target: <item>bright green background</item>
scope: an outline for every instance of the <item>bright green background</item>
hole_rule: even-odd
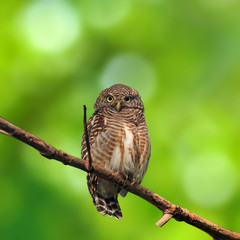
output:
[[[93,104],[100,91],[113,83],[124,82],[138,90],[142,96],[152,144],[152,155],[147,173],[142,184],[169,200],[218,224],[235,231],[240,231],[240,187],[239,183],[240,101],[240,2],[236,0],[210,0],[181,1],[167,0],[93,1],[16,1],[11,0],[0,3],[0,115],[17,125],[43,139],[56,147],[76,156],[80,156],[83,114],[82,105],[88,105],[88,117],[93,111]],[[119,198],[124,220],[119,221],[99,215],[94,207],[86,186],[85,173],[78,170],[44,158],[37,152],[26,145],[11,138],[0,135],[0,238],[5,240],[34,239],[139,239],[210,239],[207,235],[189,225],[172,220],[161,229],[154,225],[162,215],[160,211],[141,199],[131,194],[124,199]]]

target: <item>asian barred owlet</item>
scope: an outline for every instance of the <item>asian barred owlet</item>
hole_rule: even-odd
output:
[[[101,92],[94,105],[95,111],[89,120],[87,124],[92,162],[102,166],[117,173],[127,179],[137,184],[140,184],[146,172],[150,155],[150,142],[148,130],[145,120],[144,113],[144,107],[140,96],[136,90],[124,85],[116,84],[108,88]],[[100,214],[105,215],[113,216],[118,219],[122,219],[122,213],[117,199],[119,194],[125,198],[127,191],[106,180],[104,180],[91,173],[87,173],[87,184],[95,205]],[[81,153],[83,159],[88,160],[88,154],[86,146],[85,132],[82,138],[82,148]]]

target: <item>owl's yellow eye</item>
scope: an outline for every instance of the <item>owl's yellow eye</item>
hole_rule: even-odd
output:
[[[107,100],[109,103],[113,101],[113,96],[109,95],[108,97],[107,95]]]
[[[130,101],[131,103],[132,97],[131,96],[127,96],[124,98],[125,102],[129,103]]]

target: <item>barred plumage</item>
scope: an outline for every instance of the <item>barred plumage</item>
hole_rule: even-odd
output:
[[[116,172],[125,178],[130,180],[135,183],[140,184],[146,172],[150,155],[150,141],[147,126],[145,121],[143,104],[137,91],[124,85],[117,84],[101,92],[94,105],[95,111],[89,120],[87,126],[91,151],[92,161],[101,165],[108,169]],[[88,188],[98,211],[103,215],[113,216],[118,219],[122,219],[122,213],[117,200],[119,192],[124,197],[127,192],[110,182],[102,179],[88,172],[87,177]],[[83,133],[82,144],[82,158],[88,160],[88,153],[86,147],[85,136]]]

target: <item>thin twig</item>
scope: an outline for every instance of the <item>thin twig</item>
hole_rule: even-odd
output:
[[[173,215],[169,213],[165,213],[161,219],[155,224],[160,227],[161,227],[167,223],[173,216]]]
[[[90,149],[89,139],[87,125],[87,115],[86,111],[87,111],[86,105],[83,106],[84,112],[84,127],[85,135],[86,145],[88,153],[88,170],[89,172],[92,171],[92,161]]]
[[[0,134],[1,133],[7,136],[11,136],[9,133],[3,130],[0,130]]]
[[[92,170],[94,174],[102,178],[112,182],[120,186],[124,186],[126,190],[144,199],[159,209],[164,213],[168,213],[170,215],[164,217],[165,222],[169,218],[171,213],[173,219],[179,221],[183,221],[197,228],[202,230],[208,234],[216,240],[240,240],[240,233],[234,232],[219,226],[201,217],[196,214],[192,213],[185,209],[173,204],[164,198],[155,193],[148,189],[140,185],[132,184],[124,179],[119,175],[96,164],[92,163],[93,168]],[[4,119],[0,117],[0,130],[17,139],[31,146],[36,149],[44,156],[50,159],[54,159],[59,161],[64,164],[72,166],[83,170],[84,171],[88,172],[89,164],[88,162],[80,158],[75,157],[64,152],[60,150],[56,149],[46,142],[28,132],[27,132],[16,126]]]

